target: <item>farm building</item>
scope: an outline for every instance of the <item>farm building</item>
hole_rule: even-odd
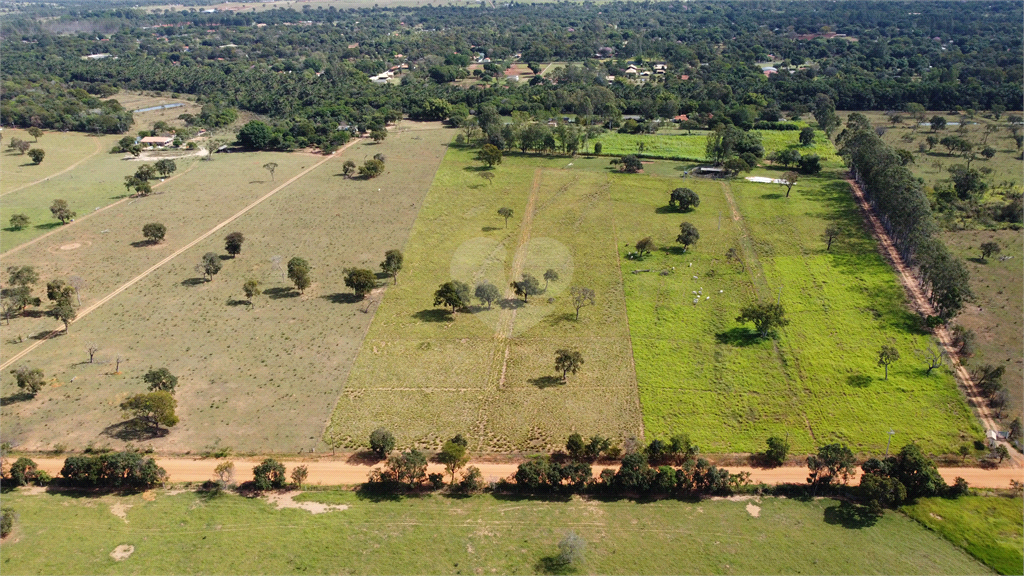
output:
[[[149,136],[141,139],[140,143],[144,146],[153,146],[162,147],[169,146],[173,142],[174,138],[169,136]]]

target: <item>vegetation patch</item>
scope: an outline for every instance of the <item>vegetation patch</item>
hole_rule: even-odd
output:
[[[903,511],[911,517],[949,541],[965,550],[971,555],[1001,574],[1019,574],[1024,563],[1024,528],[1021,517],[1022,501],[1020,497],[1014,498],[983,496],[970,496],[952,500],[941,498],[926,498],[913,505],[904,506]]]

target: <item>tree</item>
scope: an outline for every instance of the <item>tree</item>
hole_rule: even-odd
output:
[[[1001,252],[1001,248],[999,244],[995,242],[986,242],[981,244],[980,248],[982,256],[982,259],[987,261],[988,258],[993,255]]]
[[[546,291],[548,286],[549,281],[550,282],[559,280],[559,275],[557,271],[549,268],[544,272],[543,277],[545,281],[544,291]]]
[[[9,222],[10,226],[13,230],[19,231],[29,226],[30,222],[29,217],[25,214],[21,213],[17,213],[12,215]]]
[[[995,455],[999,457],[999,463],[1002,463],[1003,460],[1010,457],[1010,453],[1004,444],[999,444],[995,450]]]
[[[74,211],[70,210],[67,202],[62,199],[55,199],[50,206],[50,210],[54,217],[59,220],[61,224],[65,224],[69,221],[74,219],[77,215]]]
[[[917,351],[918,357],[926,363],[926,374],[930,374],[931,371],[944,365],[947,360],[947,356],[944,350],[932,342],[927,349]]]
[[[383,173],[385,166],[384,162],[375,158],[366,161],[363,166],[359,168],[359,174],[367,179],[371,179],[376,177]]]
[[[57,302],[49,312],[50,316],[64,324],[66,334],[69,330],[70,323],[74,321],[77,316],[77,313],[73,304],[69,299],[66,300],[62,299]]]
[[[260,295],[262,292],[259,286],[259,282],[253,278],[245,281],[243,287],[243,291],[250,308],[254,308],[253,298]]]
[[[762,338],[768,337],[770,332],[774,331],[775,329],[787,326],[790,322],[785,316],[784,306],[780,303],[764,302],[759,302],[746,305],[741,309],[740,314],[735,320],[740,323],[753,322],[757,333]]]
[[[157,172],[164,178],[176,171],[177,167],[175,161],[171,159],[161,159],[155,163],[154,167]]]
[[[895,347],[887,345],[883,345],[879,351],[877,365],[880,366],[884,366],[885,370],[885,378],[887,381],[888,367],[900,359],[900,355],[898,350]]]
[[[217,476],[219,481],[223,484],[228,484],[232,482],[234,478],[234,471],[235,467],[234,463],[230,461],[226,461],[219,464],[215,467],[214,471]]]
[[[392,482],[403,483],[411,487],[415,487],[426,480],[427,459],[425,455],[418,450],[415,449],[389,457],[385,466],[382,476]]]
[[[351,178],[356,171],[356,163],[352,160],[346,160],[343,164],[342,168],[343,174],[346,178]]]
[[[781,180],[781,184],[787,187],[786,197],[788,198],[790,194],[791,189],[797,182],[799,178],[799,174],[794,171],[787,171],[782,175]]]
[[[767,438],[767,448],[765,455],[769,461],[779,467],[784,463],[789,451],[789,445],[788,440],[775,436]]]
[[[488,309],[490,309],[493,302],[495,302],[500,299],[501,295],[500,290],[495,286],[489,282],[485,282],[476,286],[475,293],[475,297],[483,303],[487,304]]]
[[[31,147],[30,143],[26,141],[19,140],[15,139],[12,139],[12,143],[19,151],[23,155],[28,152]]]
[[[820,157],[815,154],[809,154],[801,156],[798,163],[800,171],[805,174],[816,174],[820,172],[821,166]]]
[[[571,531],[558,543],[559,553],[556,559],[557,564],[565,568],[573,568],[581,564],[585,560],[586,541],[581,537],[577,535],[574,531]]]
[[[688,188],[676,188],[670,193],[669,206],[677,209],[681,212],[687,212],[699,206],[700,202],[699,196],[692,190]]]
[[[212,281],[213,276],[217,274],[221,270],[222,266],[221,260],[217,254],[213,252],[208,252],[203,255],[200,263],[196,266],[196,270],[207,278],[207,281]]]
[[[453,280],[442,284],[434,294],[434,306],[442,305],[452,307],[452,314],[459,308],[465,307],[470,304],[470,290],[468,285],[457,280]]]
[[[28,155],[34,164],[38,165],[42,162],[45,156],[45,151],[41,149],[36,148],[28,150]]]
[[[274,489],[279,489],[284,486],[286,475],[286,470],[283,464],[272,458],[267,458],[258,465],[253,468],[253,481],[257,490],[264,491]]]
[[[94,363],[94,357],[95,353],[99,351],[99,345],[95,343],[87,343],[86,350],[89,355],[89,363]]]
[[[148,430],[154,434],[160,433],[160,426],[171,427],[177,424],[179,420],[175,413],[177,402],[169,392],[162,390],[158,390],[153,392],[133,395],[121,403],[120,407],[126,418],[131,418],[135,427]]]
[[[43,131],[39,127],[33,126],[27,129],[28,134],[34,138],[34,142],[38,142],[39,137],[43,136]]]
[[[842,228],[837,225],[833,224],[827,226],[824,232],[823,236],[827,243],[827,251],[831,250],[830,249],[831,245],[835,239],[842,235]]]
[[[224,237],[225,245],[225,251],[234,258],[236,256],[240,253],[242,245],[244,241],[244,235],[239,232],[233,232]]]
[[[497,213],[504,218],[505,222],[505,226],[507,229],[507,221],[512,217],[514,212],[512,208],[503,207],[498,209]]]
[[[480,161],[490,167],[501,164],[502,160],[502,150],[492,144],[484,144],[476,156],[476,160]]]
[[[855,471],[854,466],[855,459],[851,450],[843,444],[834,443],[821,447],[816,455],[808,456],[807,463],[810,472],[807,482],[816,486],[821,485],[829,486],[839,479],[845,484]]]
[[[387,130],[383,128],[379,128],[371,131],[370,136],[376,144],[384,141],[387,137]]]
[[[944,130],[946,127],[946,120],[944,117],[937,115],[933,115],[929,121],[931,130],[933,131]]]
[[[43,370],[36,368],[31,369],[26,365],[22,365],[17,368],[10,371],[15,377],[17,385],[20,388],[26,393],[34,397],[42,388],[45,383]]]
[[[521,280],[511,282],[510,285],[517,296],[523,297],[524,302],[528,302],[528,297],[531,295],[535,295],[541,292],[539,281],[532,275],[527,273],[526,273],[524,273]]]
[[[20,457],[10,466],[9,474],[12,481],[15,486],[21,486],[26,485],[35,478],[38,468],[37,464],[31,459],[24,457]]]
[[[814,139],[814,130],[809,127],[805,127],[800,130],[799,136],[799,140],[800,144],[804,146],[808,146],[812,144]]]
[[[576,312],[576,320],[578,321],[580,311],[582,307],[595,304],[595,291],[589,288],[576,286],[570,289],[572,304]]]
[[[167,368],[160,368],[158,369],[150,369],[143,377],[144,382],[148,384],[150,391],[163,391],[174,394],[176,386],[178,382],[178,378],[172,374]]]
[[[253,120],[246,124],[237,134],[237,140],[238,144],[244,147],[257,150],[263,150],[269,148],[273,137],[273,131],[270,126],[263,122],[257,120]]]
[[[160,223],[149,223],[143,226],[143,236],[151,243],[155,244],[160,242],[165,238],[166,230],[166,226]]]
[[[310,267],[308,263],[305,259],[298,257],[293,257],[287,264],[287,275],[301,295],[311,284],[310,273]]]
[[[650,236],[646,236],[648,237],[643,238],[636,243],[635,248],[641,258],[655,249],[655,244]]]
[[[345,286],[352,289],[356,296],[362,298],[376,287],[376,276],[371,270],[358,268],[349,269],[344,279]]]
[[[376,453],[379,457],[384,458],[395,448],[396,442],[394,437],[391,432],[383,428],[378,428],[371,433],[369,441],[371,450]]]
[[[270,173],[272,177],[272,181],[276,180],[275,179],[275,172],[278,164],[274,162],[269,162],[261,166]],[[354,166],[354,162],[352,165]]]
[[[628,173],[637,173],[644,169],[641,161],[636,155],[628,155],[622,158],[622,170]]]
[[[684,252],[692,245],[696,244],[700,237],[700,235],[696,227],[691,222],[682,222],[680,226],[680,233],[677,237],[676,242],[682,244]]]
[[[380,267],[385,274],[391,275],[394,281],[394,284],[397,284],[397,276],[403,266],[404,257],[401,251],[397,249],[393,249],[386,251],[384,261],[380,262]]]
[[[444,444],[437,460],[444,465],[446,470],[451,476],[451,485],[454,485],[456,472],[468,463],[468,458],[466,445],[462,443],[449,440]]]
[[[567,375],[569,372],[576,374],[582,366],[584,362],[583,356],[579,351],[570,349],[558,349],[555,353],[555,369],[563,374],[562,379],[563,383],[567,381]]]
[[[308,476],[308,467],[305,465],[301,465],[294,468],[291,473],[291,478],[297,489],[301,489],[303,483]]]

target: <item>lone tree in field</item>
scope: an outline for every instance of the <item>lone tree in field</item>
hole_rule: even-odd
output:
[[[397,249],[394,249],[386,251],[384,261],[380,262],[380,267],[385,274],[391,275],[395,284],[397,284],[397,276],[403,266],[404,257],[401,251]]]
[[[244,241],[244,235],[239,232],[234,232],[227,235],[224,240],[225,242],[225,251],[234,258],[236,256],[241,252],[242,245]]]
[[[100,350],[99,345],[95,343],[88,343],[86,349],[86,350],[89,355],[89,363],[94,363],[94,354]]]
[[[163,178],[167,177],[171,174],[176,171],[177,167],[173,159],[163,159],[156,162],[154,166],[155,171]]]
[[[376,286],[376,276],[371,270],[358,268],[348,270],[344,279],[345,285],[353,290],[354,294],[362,299]]]
[[[933,342],[925,349],[919,349],[916,353],[918,358],[922,360],[926,365],[926,374],[930,374],[932,370],[942,367],[947,363],[948,357],[944,350]]]
[[[800,144],[804,146],[808,146],[813,143],[814,137],[814,130],[809,127],[804,127],[799,134],[799,140]]]
[[[498,209],[497,213],[504,218],[505,222],[505,228],[507,228],[507,224],[508,220],[513,216],[514,210],[506,207],[503,207]]]
[[[495,302],[500,299],[501,295],[500,290],[495,286],[489,282],[485,282],[478,285],[475,290],[475,296],[490,309],[493,302]]]
[[[641,171],[643,167],[640,159],[634,155],[628,155],[623,157],[621,166],[623,171],[629,173],[637,173]]]
[[[580,369],[584,362],[582,355],[579,351],[570,349],[560,349],[555,351],[555,369],[563,374],[562,379],[563,383],[567,381],[567,375],[569,372],[576,374]]]
[[[30,220],[27,215],[22,213],[12,215],[9,222],[10,228],[16,231],[19,231],[29,226]]]
[[[782,175],[781,180],[781,185],[785,185],[787,189],[786,196],[788,198],[790,194],[792,187],[798,182],[799,178],[799,173],[794,171],[787,171]]]
[[[278,164],[274,162],[269,162],[265,164],[262,167],[270,173],[272,177],[272,181],[276,180],[275,179],[275,172]],[[353,165],[354,168],[354,162]]]
[[[363,166],[359,168],[359,175],[360,175],[367,179],[371,179],[376,177],[383,173],[385,166],[384,162],[375,158],[366,161]]]
[[[17,368],[10,371],[15,377],[17,385],[20,388],[26,393],[33,397],[40,391],[45,383],[44,374],[42,370],[38,368],[29,369],[27,365],[22,365]]]
[[[468,285],[457,280],[454,280],[441,284],[434,294],[434,306],[442,305],[446,307],[451,306],[453,315],[457,308],[461,308],[470,304],[470,290]]]
[[[208,282],[212,280],[213,276],[217,274],[221,270],[222,266],[221,260],[217,254],[213,252],[208,252],[203,255],[201,262],[197,265],[196,270],[205,276]]]
[[[63,280],[57,279],[47,284],[47,293],[48,299],[54,302],[54,307],[47,313],[64,324],[66,333],[68,332],[70,323],[78,316],[71,298],[74,294],[74,288],[66,284]]]
[[[132,419],[132,427],[145,430],[154,435],[161,433],[161,426],[172,427],[180,421],[175,412],[177,405],[176,401],[170,393],[161,390],[148,393],[137,394],[129,398],[119,405],[126,418]]]
[[[39,137],[43,136],[43,131],[39,127],[33,126],[27,130],[28,134],[34,138],[34,142],[38,142]]]
[[[683,222],[680,226],[680,233],[677,237],[676,241],[683,245],[684,252],[688,250],[689,246],[696,244],[700,237],[700,235],[696,227],[691,222]]]
[[[379,128],[371,131],[370,136],[376,144],[384,141],[387,137],[387,132],[384,128]]]
[[[546,292],[549,282],[557,281],[559,279],[559,275],[557,271],[551,268],[547,269],[543,275],[545,281],[544,290]]]
[[[448,441],[444,444],[437,460],[444,465],[446,470],[451,476],[451,481],[450,483],[453,487],[456,472],[467,464],[469,459],[467,453],[467,449],[466,444],[453,439]]]
[[[150,243],[155,244],[160,242],[165,238],[166,230],[166,226],[160,223],[148,223],[143,228],[143,235]]]
[[[572,530],[558,543],[559,553],[555,560],[562,570],[572,570],[578,567],[585,560],[586,541]]]
[[[150,369],[143,377],[144,382],[148,384],[150,391],[164,391],[172,394],[174,393],[178,382],[178,378],[172,374],[166,367],[157,369]]]
[[[766,302],[768,303],[756,303],[750,304],[742,308],[736,321],[741,323],[752,322],[754,323],[756,331],[761,338],[766,338],[774,330],[788,325],[789,321],[785,316],[784,306],[779,303]]]
[[[37,306],[41,305],[41,299],[32,295],[33,285],[39,282],[39,275],[32,266],[11,266],[6,269],[9,275],[8,285],[14,287],[4,290],[3,295],[7,300],[10,307],[6,309],[9,323],[9,313],[12,309],[16,309],[23,313],[28,306]]]
[[[687,212],[699,206],[700,202],[699,196],[692,190],[688,188],[676,188],[670,193],[669,206],[675,208],[682,212]]]
[[[347,160],[343,163],[342,170],[342,174],[347,178],[351,178],[356,171],[357,167],[353,160]]]
[[[641,258],[647,254],[651,253],[655,248],[655,244],[650,236],[643,238],[636,243],[635,248]]]
[[[76,212],[72,211],[65,200],[61,199],[55,199],[50,206],[50,210],[54,218],[58,219],[63,225],[77,216]]]
[[[590,288],[577,286],[570,289],[572,304],[576,312],[575,319],[578,321],[580,311],[583,307],[595,304],[595,292]]]
[[[371,433],[369,441],[371,450],[377,454],[381,458],[385,457],[395,448],[396,444],[395,438],[391,432],[383,428],[378,428]]]
[[[883,345],[879,352],[877,366],[884,366],[885,370],[885,378],[887,381],[888,371],[888,367],[900,359],[900,355],[898,350],[895,347],[887,345]]]
[[[982,260],[987,261],[988,258],[993,255],[1001,253],[1001,248],[999,244],[995,242],[986,242],[980,245]]]
[[[827,243],[827,251],[831,251],[830,250],[831,245],[835,239],[842,235],[842,228],[837,225],[828,225],[825,230],[823,236]]]
[[[28,150],[28,155],[34,164],[38,165],[42,162],[45,156],[45,151],[41,149],[36,148]]]
[[[541,292],[539,281],[535,277],[528,273],[524,273],[521,280],[511,282],[510,285],[517,296],[523,297],[524,302],[528,302],[528,297],[531,295],[535,295]]]
[[[485,144],[477,154],[476,159],[482,162],[491,168],[502,163],[502,150],[491,144]]]
[[[248,303],[249,308],[251,309],[255,307],[253,300],[256,296],[259,296],[262,292],[259,286],[259,282],[254,279],[248,279],[243,286],[243,291]]]
[[[308,263],[305,259],[298,257],[294,257],[287,262],[287,275],[301,295],[311,284],[310,273],[310,267]]]

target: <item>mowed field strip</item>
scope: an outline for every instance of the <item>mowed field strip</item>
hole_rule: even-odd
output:
[[[359,140],[332,161],[304,153],[221,154],[158,194],[118,208],[44,244],[36,245],[4,262],[36,264],[43,280],[77,274],[86,278],[82,311],[89,310],[50,346],[41,346],[15,361],[42,368],[53,383],[34,400],[20,401],[5,381],[5,429],[24,444],[44,447],[58,441],[78,444],[152,440],[159,449],[186,451],[220,443],[244,450],[297,450],[315,445],[373,312],[373,301],[356,302],[343,286],[344,269],[350,266],[377,267],[385,250],[402,246],[449,136],[437,126],[395,134],[381,145]],[[140,377],[150,366],[167,366],[181,379],[176,396],[182,421],[167,438],[130,438],[120,433],[118,403],[128,394],[144,390]],[[210,283],[191,270],[205,251],[224,254],[221,235],[238,230],[247,236],[242,254],[233,259],[223,256],[224,268]],[[385,174],[374,180],[346,179],[340,173],[343,159],[361,160],[379,152],[390,158]],[[313,267],[313,285],[301,296],[284,277],[283,263],[296,254],[308,259]],[[53,328],[52,319],[25,317],[0,328],[7,341],[19,333],[42,336]],[[167,240],[155,246],[141,242],[141,225],[156,220],[168,225]],[[249,278],[259,279],[265,291],[251,311],[242,300],[241,285]],[[91,341],[101,346],[96,365],[81,364],[81,353]],[[274,183],[262,164],[277,161],[282,183]],[[120,374],[111,374],[117,355],[125,359]],[[61,420],[61,435],[45,418]],[[124,274],[131,264],[144,273]]]

